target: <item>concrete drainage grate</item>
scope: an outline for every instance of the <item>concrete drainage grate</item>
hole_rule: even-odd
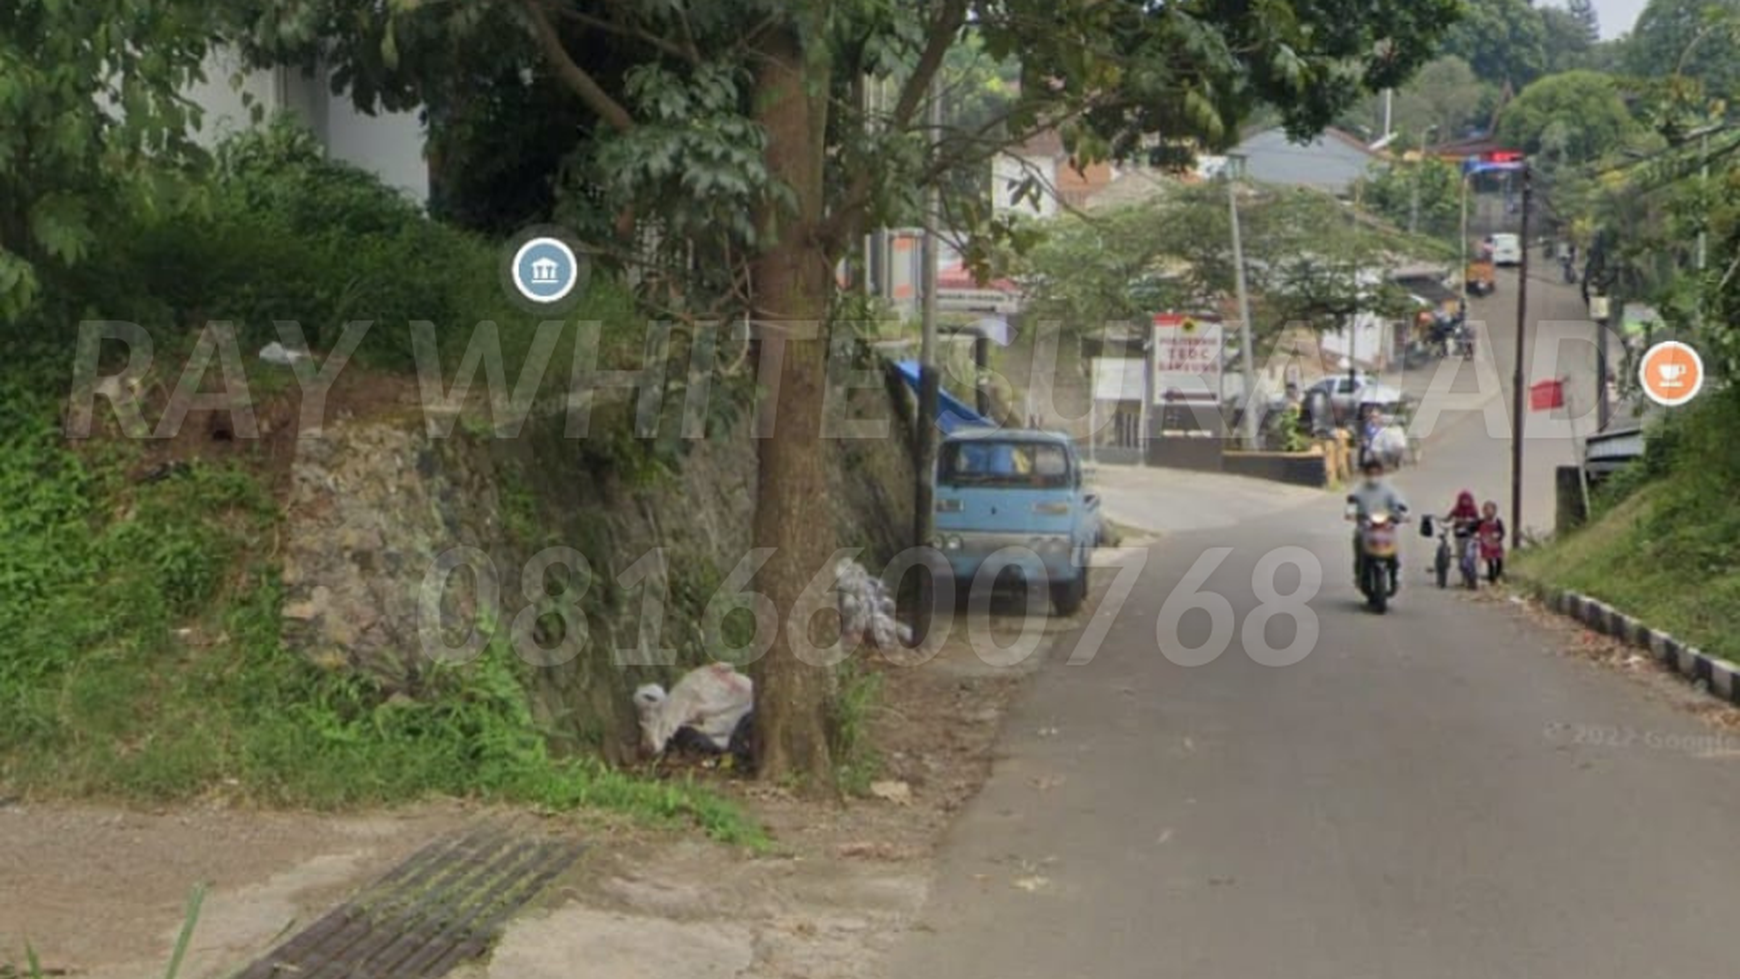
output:
[[[413,855],[348,903],[342,905],[236,975],[236,979],[435,979],[465,961],[483,956],[510,918],[577,860],[584,846],[573,841],[525,839],[500,826],[486,825],[432,844]]]

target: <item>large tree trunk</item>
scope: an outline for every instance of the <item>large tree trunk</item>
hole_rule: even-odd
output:
[[[775,549],[758,576],[759,591],[770,599],[782,621],[772,645],[756,663],[758,769],[763,780],[797,779],[812,790],[831,787],[832,773],[826,713],[831,676],[815,655],[799,658],[799,650],[829,643],[806,642],[810,622],[825,627],[829,620],[820,614],[827,592],[810,586],[834,551],[834,525],[827,498],[826,457],[821,430],[826,377],[826,319],[833,282],[830,258],[819,236],[824,206],[824,147],[830,67],[822,50],[806,50],[803,38],[824,35],[798,32],[800,26],[819,26],[824,2],[805,3],[811,24],[770,31],[759,42],[756,114],[768,137],[767,159],[773,176],[791,190],[796,201],[770,204],[760,220],[763,249],[752,269],[761,382],[767,390],[759,426],[759,480],[753,534],[756,547]]]

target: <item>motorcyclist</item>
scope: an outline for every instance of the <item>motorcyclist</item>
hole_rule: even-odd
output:
[[[1384,479],[1385,469],[1383,462],[1374,456],[1365,459],[1362,466],[1363,480],[1347,497],[1347,519],[1355,523],[1353,541],[1356,581],[1359,576],[1363,554],[1360,525],[1364,519],[1377,512],[1389,512],[1399,521],[1405,518],[1408,508],[1404,498]]]

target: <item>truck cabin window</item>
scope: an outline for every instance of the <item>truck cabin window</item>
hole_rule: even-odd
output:
[[[979,440],[952,443],[943,447],[939,481],[945,485],[1050,489],[1067,488],[1070,484],[1069,463],[1065,447],[1052,443]]]

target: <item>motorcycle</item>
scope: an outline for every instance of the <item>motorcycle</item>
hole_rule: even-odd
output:
[[[1406,516],[1379,510],[1359,519],[1360,558],[1357,577],[1359,587],[1371,610],[1379,614],[1385,613],[1399,586],[1399,565],[1396,527]]]
[[[1471,362],[1474,358],[1474,348],[1475,344],[1472,330],[1468,328],[1466,324],[1461,324],[1457,329],[1455,336],[1455,345],[1463,360]]]

